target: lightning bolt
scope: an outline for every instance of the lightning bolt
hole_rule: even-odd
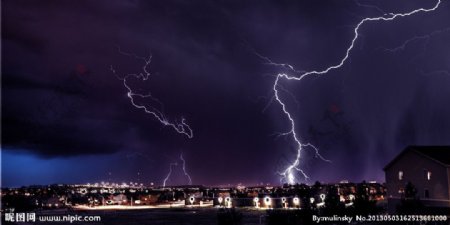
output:
[[[156,118],[159,122],[165,126],[171,127],[177,132],[185,135],[189,138],[193,138],[193,131],[187,123],[185,119],[181,118],[180,122],[174,121],[172,122],[168,120],[164,113],[164,109],[159,109],[154,105],[150,104],[146,105],[136,103],[136,98],[141,99],[148,99],[156,103],[163,108],[163,104],[156,98],[151,95],[151,93],[145,94],[137,93],[129,86],[127,82],[129,78],[139,79],[142,81],[147,81],[151,74],[147,69],[151,62],[152,56],[146,57],[142,57],[135,54],[123,52],[118,45],[118,52],[123,55],[128,57],[132,57],[138,60],[142,60],[143,62],[142,72],[138,74],[128,74],[122,77],[117,75],[116,71],[112,65],[110,66],[110,70],[117,78],[123,82],[123,86],[127,89],[127,96],[130,100],[131,104],[136,108],[144,110],[145,113],[150,114]]]
[[[447,28],[440,30],[433,31],[432,33],[418,36],[415,36],[405,41],[400,45],[396,47],[392,48],[384,48],[384,51],[387,51],[393,53],[405,50],[406,47],[410,44],[417,41],[425,40],[424,47],[428,44],[429,40],[433,37],[450,31],[450,27],[447,27]]]
[[[420,8],[404,13],[394,13],[384,14],[383,16],[375,17],[368,17],[364,18],[358,23],[354,29],[354,35],[349,47],[347,49],[343,58],[337,64],[329,66],[322,70],[316,70],[304,72],[295,70],[291,65],[274,63],[269,59],[260,55],[259,56],[269,62],[269,64],[286,68],[298,74],[299,75],[293,76],[284,73],[280,73],[277,75],[272,88],[274,92],[275,99],[280,105],[284,114],[290,122],[290,130],[282,135],[291,135],[295,142],[297,147],[297,153],[294,161],[282,172],[277,173],[281,176],[281,181],[285,180],[290,184],[292,184],[300,180],[296,177],[296,172],[301,173],[306,180],[310,178],[308,176],[300,167],[300,162],[302,150],[307,147],[311,148],[315,151],[317,156],[323,160],[328,161],[319,154],[319,149],[310,143],[304,144],[299,136],[296,132],[296,124],[294,119],[290,112],[287,109],[286,105],[280,97],[279,94],[279,87],[281,87],[279,83],[282,79],[289,81],[293,80],[300,81],[306,77],[314,75],[318,76],[326,74],[331,71],[341,68],[348,59],[351,52],[360,34],[359,33],[360,28],[365,24],[369,22],[383,21],[392,21],[396,19],[413,15],[422,12],[430,12],[436,10],[442,2],[438,0],[436,4],[431,8]]]
[[[192,180],[189,174],[187,173],[186,168],[186,162],[184,158],[183,159],[183,155],[181,152],[180,157],[181,162],[182,160],[182,168],[185,176],[188,178],[189,182],[189,183],[187,184],[192,185]]]
[[[169,179],[172,173],[172,167],[174,166],[178,166],[178,164],[176,163],[170,163],[169,166],[169,172],[163,181],[163,187],[166,187],[166,183]]]
[[[385,15],[387,14],[384,10],[377,6],[373,5],[366,4],[359,2],[361,1],[355,0],[355,2],[354,0],[355,4],[361,7],[369,8],[374,9],[374,10],[379,12],[380,13]]]

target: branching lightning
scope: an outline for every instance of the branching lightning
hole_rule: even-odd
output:
[[[379,12],[380,13],[385,15],[387,14],[384,10],[377,6],[373,5],[366,4],[359,2],[361,1],[356,0],[354,1],[358,6],[362,7],[374,9],[374,10]]]
[[[169,179],[171,175],[173,170],[172,167],[174,166],[178,166],[178,164],[176,163],[170,163],[169,166],[169,172],[165,178],[163,182],[163,187],[167,186],[166,185],[166,183]]]
[[[275,100],[280,104],[283,111],[290,123],[290,131],[281,134],[284,135],[291,135],[295,142],[297,147],[297,154],[294,161],[282,172],[279,172],[281,179],[291,184],[298,182],[299,180],[296,176],[296,172],[301,173],[306,180],[310,178],[308,176],[300,167],[300,161],[303,148],[309,147],[313,149],[318,157],[323,160],[328,161],[319,154],[319,149],[310,143],[304,144],[299,136],[296,132],[296,123],[290,112],[289,112],[285,103],[279,96],[279,88],[281,87],[279,83],[282,79],[289,81],[291,80],[300,81],[306,77],[312,75],[323,75],[333,70],[341,68],[349,58],[350,53],[354,47],[355,43],[360,35],[359,30],[365,23],[373,21],[392,21],[398,18],[410,16],[417,13],[424,12],[430,12],[436,10],[442,2],[438,0],[436,4],[431,8],[421,8],[405,13],[390,13],[377,17],[370,17],[364,18],[358,23],[354,29],[354,36],[342,59],[336,65],[332,65],[322,70],[316,70],[304,72],[295,70],[290,64],[280,64],[274,63],[269,59],[258,54],[258,56],[266,60],[269,64],[282,67],[287,68],[296,73],[296,75],[292,76],[285,73],[280,73],[277,75],[273,85]]]
[[[189,180],[188,184],[191,185],[192,185],[192,181],[191,177],[187,171],[186,168],[186,162],[184,158],[182,153],[181,152],[179,160],[180,159],[182,163],[182,169],[184,174],[188,179]],[[173,166],[178,166],[178,163],[176,162],[169,164],[169,171],[165,178],[163,182],[163,187],[165,187],[168,180],[169,180],[173,170]]]
[[[185,176],[188,178],[189,182],[189,183],[187,184],[192,185],[192,180],[189,174],[187,173],[186,168],[186,162],[184,158],[183,159],[183,155],[181,152],[180,157],[181,162],[182,160],[182,168]]]
[[[392,48],[384,48],[384,50],[393,53],[405,50],[406,47],[410,44],[416,41],[420,41],[423,40],[425,41],[424,46],[426,46],[431,38],[437,35],[439,35],[450,31],[450,27],[447,27],[447,28],[440,30],[433,31],[432,33],[418,36],[415,36],[405,41],[400,45],[396,47]]]
[[[122,77],[117,74],[116,71],[112,65],[110,67],[111,72],[120,80],[122,80],[124,86],[127,90],[127,96],[130,100],[131,104],[136,108],[141,109],[145,111],[145,113],[153,115],[157,120],[165,126],[171,127],[177,132],[185,135],[189,138],[193,138],[193,131],[183,117],[179,122],[175,121],[169,121],[165,115],[163,108],[163,104],[156,98],[151,95],[151,93],[145,94],[137,93],[131,88],[127,82],[129,78],[141,79],[141,81],[145,81],[149,78],[151,74],[147,69],[151,62],[152,56],[147,57],[142,57],[135,54],[123,52],[118,46],[118,52],[123,55],[128,57],[132,57],[139,60],[143,60],[144,64],[142,68],[142,72],[138,74],[128,74]],[[141,99],[145,99],[150,100],[156,104],[154,105],[150,104],[146,105],[136,103],[136,98]],[[160,109],[155,105],[159,105],[161,109]]]

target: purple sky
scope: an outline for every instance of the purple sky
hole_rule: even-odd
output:
[[[161,183],[169,169],[169,163],[179,162],[168,184],[183,184],[188,181],[182,172],[179,157],[182,152],[195,185],[279,183],[277,172],[286,168],[297,152],[291,138],[277,138],[274,134],[289,130],[289,124],[278,103],[271,101],[273,95],[272,86],[277,72],[290,72],[267,64],[255,52],[281,63],[288,63],[300,70],[320,70],[340,62],[353,37],[353,29],[362,18],[380,16],[383,12],[407,12],[419,7],[430,8],[436,1],[390,1],[386,0],[346,1],[184,1],[180,0],[158,1],[29,1],[5,0],[2,6],[2,186],[11,186],[60,182],[135,181]],[[450,3],[446,1],[433,13],[421,13],[389,22],[374,22],[365,24],[347,63],[341,68],[319,77],[312,77],[299,82],[281,82],[286,92],[280,93],[296,121],[297,132],[304,142],[310,142],[320,148],[321,154],[333,163],[328,163],[316,158],[312,151],[305,151],[300,165],[311,177],[310,183],[316,180],[331,182],[347,179],[352,181],[373,180],[384,181],[383,167],[407,145],[450,145]],[[122,82],[110,72],[111,65],[123,74],[141,72],[142,62],[120,54],[116,48],[142,56],[153,55],[148,69],[152,76],[146,82],[129,82],[137,91],[150,92],[164,104],[164,110],[170,121],[184,117],[194,131],[194,138],[190,139],[159,123],[154,117],[131,105]],[[362,6],[369,4],[379,7]]]

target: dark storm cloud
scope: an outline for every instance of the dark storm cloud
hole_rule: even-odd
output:
[[[21,24],[17,24],[13,25],[10,23],[4,23],[7,25],[3,27],[2,38],[4,40],[9,40],[15,42],[20,45],[32,52],[39,53],[44,49],[46,44],[45,41],[34,38],[32,34],[30,33],[25,33],[23,27],[21,27]]]
[[[18,75],[6,75],[2,81],[10,88],[15,89],[25,89],[50,91],[54,92],[59,95],[83,95],[83,90],[79,88],[74,86],[72,82],[77,82],[75,81],[70,81],[71,84],[66,84],[66,85],[46,83],[45,81],[39,80],[34,80]]]
[[[195,183],[216,184],[243,182],[277,182],[276,170],[283,169],[295,153],[295,147],[289,138],[276,138],[275,132],[285,132],[289,125],[279,105],[271,101],[273,80],[280,68],[268,66],[255,52],[282,63],[289,63],[301,70],[321,69],[339,62],[350,42],[355,24],[363,17],[379,15],[376,9],[359,6],[352,1],[191,1],[4,1],[2,9],[2,97],[2,145],[9,149],[24,150],[47,158],[101,154],[107,157],[113,153],[125,155],[143,151],[152,162],[151,166],[144,160],[135,161],[133,169],[145,170],[152,179],[167,172],[167,166],[183,151]],[[392,53],[382,49],[399,46],[410,37],[425,35],[449,27],[448,3],[444,3],[436,13],[422,14],[392,22],[365,24],[348,62],[341,69],[324,76],[307,79],[301,82],[281,82],[287,92],[281,93],[297,121],[297,129],[303,140],[317,145],[332,164],[321,162],[309,151],[305,151],[303,165],[314,179],[334,181],[341,179],[382,179],[382,166],[408,144],[449,144],[450,124],[447,86],[450,76],[435,71],[449,71],[449,32],[411,42],[405,49]],[[174,120],[184,117],[194,130],[194,139],[189,139],[162,125],[151,116],[131,106],[122,83],[109,72],[110,65],[122,73],[139,73],[143,63],[119,54],[115,46],[142,56],[153,55],[149,69],[153,76],[146,82],[132,82],[133,87],[143,92],[149,91],[162,102],[169,119]],[[408,1],[404,4],[381,0],[377,5],[384,10],[404,12],[419,7],[431,7],[431,1]],[[125,171],[115,171],[125,177],[136,172],[132,169]]]

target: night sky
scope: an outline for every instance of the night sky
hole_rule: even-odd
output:
[[[296,146],[290,137],[277,137],[277,133],[289,131],[289,123],[279,104],[273,101],[272,85],[278,72],[294,73],[286,68],[270,65],[260,56],[267,57],[274,62],[287,63],[299,70],[321,70],[340,62],[352,40],[355,27],[362,18],[380,16],[385,12],[406,12],[419,8],[432,8],[437,1],[343,0],[278,1],[260,0],[238,1],[189,1],[183,0],[149,1],[130,0],[126,1],[29,1],[7,0],[2,2],[2,187],[36,184],[139,181],[161,185],[171,163],[178,162],[167,185],[187,184],[187,180],[181,169],[180,153],[186,160],[186,168],[195,184],[214,185],[258,184],[263,183],[280,184],[278,171],[282,171],[295,158]],[[322,161],[310,150],[303,151],[301,166],[311,178],[308,183],[318,180],[324,182],[374,180],[384,182],[383,167],[407,145],[450,145],[450,1],[444,1],[436,11],[421,13],[387,22],[371,22],[364,24],[348,60],[341,68],[321,76],[312,76],[300,81],[280,82],[284,91],[280,94],[296,121],[296,131],[303,142],[313,143],[331,163]],[[179,121],[183,117],[193,130],[192,139],[160,123],[155,117],[132,105],[122,81],[111,72],[111,65],[120,75],[142,73],[143,61],[120,53],[118,47],[123,51],[145,57],[152,55],[152,61],[146,69],[152,74],[147,81],[130,78],[130,85],[140,93],[150,93],[163,104],[165,114],[170,121]],[[147,99],[139,99],[140,104],[156,105]]]

